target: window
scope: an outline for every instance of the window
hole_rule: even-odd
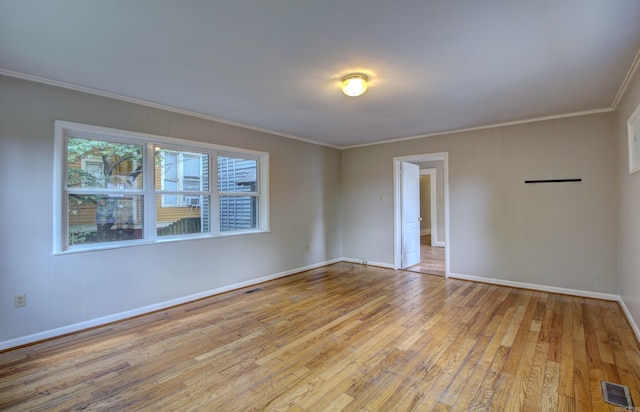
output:
[[[154,171],[159,174],[159,178],[155,180],[155,185],[157,220],[157,236],[183,235],[193,233],[208,233],[210,229],[210,202],[211,194],[209,190],[209,154],[205,152],[196,153],[183,151],[164,146],[155,146],[155,164]]]
[[[80,244],[121,241],[142,238],[141,231],[143,224],[143,216],[138,205],[143,203],[144,195],[141,181],[138,177],[142,171],[143,145],[133,144],[111,140],[99,140],[81,137],[71,134],[66,138],[66,164],[65,201],[68,212],[67,245],[72,246]]]
[[[228,156],[218,156],[218,194],[220,214],[220,231],[228,231],[257,228],[258,223],[258,201],[259,195],[257,191],[257,160]]]
[[[144,243],[268,231],[268,153],[238,149],[60,121],[56,121],[54,172],[55,185],[54,252],[57,253],[126,246]]]
[[[629,175],[640,170],[640,104],[634,111],[627,122],[628,132],[629,167]]]

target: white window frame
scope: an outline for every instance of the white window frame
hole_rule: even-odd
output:
[[[640,171],[640,105],[637,107],[627,121],[628,135],[629,168],[629,175],[639,171]]]
[[[218,181],[216,175],[216,206],[218,221],[217,227],[220,228],[219,215],[219,209],[218,211],[220,197],[253,197],[257,198],[258,206],[258,210],[256,218],[258,227],[259,227],[263,218],[260,212],[261,208],[260,204],[261,200],[260,192],[260,188],[258,187],[256,191],[245,192],[239,191],[221,191],[217,185]],[[260,159],[256,156],[231,152],[225,152],[219,151],[214,159],[217,172],[218,156],[225,157],[240,158],[244,160],[253,160],[257,162],[256,179],[258,186],[260,185],[262,171],[260,167]],[[250,231],[253,229],[242,229],[238,230],[230,230],[220,231],[220,235],[233,234],[239,232]]]
[[[53,254],[63,254],[117,248],[198,238],[206,238],[268,232],[270,231],[269,212],[269,153],[174,138],[64,121],[56,120],[54,124],[53,219]],[[67,157],[66,142],[69,135],[76,137],[84,137],[116,142],[143,145],[143,158],[142,189],[134,191],[144,196],[144,226],[142,239],[87,244],[68,246],[68,226],[66,177]],[[208,190],[199,192],[210,197],[210,232],[189,234],[177,236],[158,236],[156,229],[157,224],[156,195],[163,192],[156,189],[154,180],[155,168],[154,155],[156,146],[185,152],[204,153],[209,156],[209,175]],[[250,192],[258,197],[258,220],[256,228],[221,232],[219,228],[220,220],[219,205],[217,155],[238,157],[257,160],[257,192]]]

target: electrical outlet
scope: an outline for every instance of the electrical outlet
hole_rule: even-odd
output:
[[[26,295],[24,294],[14,295],[14,304],[15,308],[24,307],[26,306]]]

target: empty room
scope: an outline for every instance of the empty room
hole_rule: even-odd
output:
[[[104,410],[305,411],[619,411],[640,408],[640,4],[637,0],[443,1],[313,1],[0,0],[0,175],[2,179],[0,250],[0,411]]]

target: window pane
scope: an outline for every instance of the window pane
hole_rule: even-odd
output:
[[[178,195],[162,195],[162,206],[177,206],[178,204]]]
[[[103,242],[113,242],[136,239],[142,239],[143,213],[143,195],[137,195],[126,196],[120,195],[76,195],[70,194],[68,198],[68,242],[70,246]]]
[[[187,177],[194,178],[198,179],[200,176],[200,171],[201,161],[199,155],[189,155],[185,154],[183,157],[183,175],[186,179]]]
[[[76,188],[80,187],[95,188],[142,189],[142,145],[118,143],[114,143],[100,140],[71,137],[67,141],[67,159],[66,166],[67,172],[66,185],[70,188]]]
[[[177,181],[178,177],[178,157],[177,153],[166,152],[164,155],[164,159],[163,164],[164,168],[162,174],[164,179],[167,179]]]
[[[92,175],[94,179],[101,179],[104,177],[103,170],[103,166],[102,162],[94,161],[96,162],[86,161],[85,160],[82,170]],[[91,181],[84,180],[83,184],[84,188],[88,184],[90,188]]]
[[[209,232],[209,196],[184,196],[185,200],[185,207],[163,207],[162,204],[166,205],[166,199],[170,195],[157,195],[157,223],[156,227],[158,236],[169,236],[194,233]]]
[[[156,190],[184,190],[207,191],[209,176],[208,169],[209,156],[203,153],[183,152],[157,146],[155,158],[155,172],[156,176],[154,185]],[[184,183],[189,180],[188,186]]]
[[[219,192],[257,192],[257,160],[220,156],[218,159],[218,188]]]
[[[199,191],[200,189],[200,181],[194,180],[190,180],[185,179],[183,182],[183,190],[188,191]]]
[[[257,220],[258,200],[258,196],[220,196],[220,231],[227,231],[253,229],[257,228],[258,224]]]

